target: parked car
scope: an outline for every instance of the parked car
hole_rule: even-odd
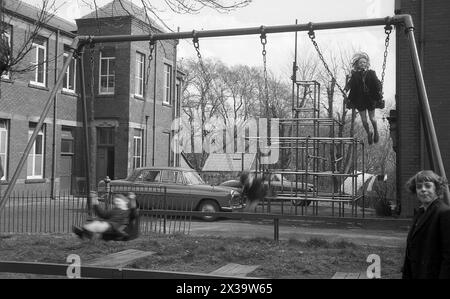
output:
[[[310,183],[300,182],[294,182],[287,179],[279,173],[272,173],[270,176],[270,181],[268,180],[264,181],[268,189],[270,194],[275,195],[280,194],[278,195],[284,194],[287,196],[305,196],[306,193],[311,197],[316,190],[314,185]],[[229,180],[220,184],[220,186],[225,186],[233,188],[237,191],[242,190],[242,185],[239,180]],[[308,205],[312,202],[308,200],[294,198],[291,201],[293,205],[303,206]]]
[[[109,181],[111,192],[135,192],[138,206],[142,209],[150,209],[157,208],[162,209],[189,210],[215,212],[230,212],[244,207],[240,192],[232,188],[223,186],[213,186],[206,184],[200,176],[195,170],[189,169],[170,167],[146,167],[136,169],[125,179]],[[102,181],[99,184],[99,192],[107,190],[106,182]],[[217,217],[211,216],[205,216],[201,219],[208,221],[216,220]],[[167,190],[164,196],[163,189]]]

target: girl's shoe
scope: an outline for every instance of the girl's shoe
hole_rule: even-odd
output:
[[[371,131],[368,135],[368,144],[371,145],[373,144],[373,134]]]
[[[378,131],[375,131],[374,138],[374,143],[378,143],[379,139],[379,136]]]

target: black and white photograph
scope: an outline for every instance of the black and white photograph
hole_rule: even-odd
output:
[[[446,84],[450,79],[450,1],[438,0],[274,0],[0,0],[0,280],[21,280],[148,279],[153,289],[170,296],[261,295],[278,297],[287,286],[293,290],[297,280],[405,280],[450,278],[450,194],[445,169],[450,170],[450,90]]]

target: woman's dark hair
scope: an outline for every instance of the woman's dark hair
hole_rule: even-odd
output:
[[[434,172],[430,170],[424,170],[417,173],[409,179],[406,185],[407,188],[411,193],[416,194],[416,185],[417,183],[428,182],[432,182],[435,184],[436,188],[436,194],[438,195],[442,195],[443,191],[443,189],[448,183],[446,179],[438,175]]]

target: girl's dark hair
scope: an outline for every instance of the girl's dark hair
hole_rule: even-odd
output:
[[[436,188],[436,194],[438,195],[442,195],[443,191],[443,189],[448,183],[446,179],[438,175],[434,172],[430,170],[424,170],[417,173],[409,179],[407,183],[406,182],[406,187],[411,193],[416,194],[416,185],[417,183],[428,182],[432,182],[435,184]]]

